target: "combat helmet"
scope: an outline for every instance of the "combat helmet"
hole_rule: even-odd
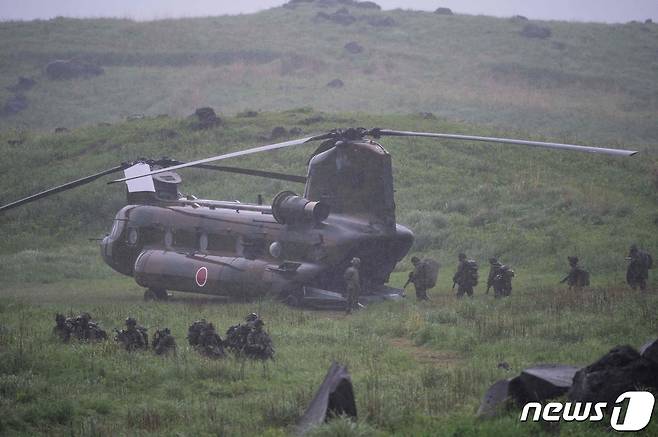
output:
[[[137,322],[136,321],[133,317],[127,317],[125,321],[126,326],[130,327],[132,326],[136,326]]]
[[[350,263],[352,266],[357,267],[359,266],[361,262],[360,258],[356,257],[353,257]]]
[[[420,259],[418,257],[414,256],[411,258],[411,262],[414,266],[415,265],[420,262]]]
[[[253,322],[260,319],[257,313],[250,313],[250,314],[246,316],[245,321],[248,322]]]

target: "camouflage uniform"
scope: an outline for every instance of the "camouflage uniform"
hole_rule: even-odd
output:
[[[494,296],[497,298],[511,295],[512,287],[512,279],[515,275],[514,271],[510,269],[510,267],[502,264],[495,258],[490,258],[490,269],[487,282],[487,293],[492,286],[494,289]]]
[[[147,329],[141,326],[138,326],[136,321],[133,317],[126,318],[126,329],[119,332],[118,331],[114,341],[120,342],[127,351],[133,351],[139,349],[148,349],[148,338]]]
[[[203,329],[200,334],[196,348],[204,356],[211,358],[223,358],[225,354],[223,346],[223,342],[219,335],[216,332],[213,323],[208,323]]]
[[[247,337],[247,343],[244,351],[246,356],[253,359],[258,359],[262,360],[273,359],[275,353],[272,341],[269,335],[263,330],[264,322],[259,319],[253,323],[253,328],[249,333]]]
[[[477,283],[477,264],[475,261],[467,259],[466,254],[460,253],[458,258],[459,262],[457,270],[453,277],[453,283],[458,285],[457,297],[462,297],[466,293],[469,297],[473,297],[473,288]]]
[[[245,319],[245,323],[232,326],[227,330],[226,337],[225,346],[233,352],[237,354],[242,354],[247,345],[247,339],[255,324],[259,317],[256,313],[250,313]]]
[[[65,343],[69,341],[71,336],[72,328],[71,320],[66,318],[63,314],[58,313],[55,317],[56,324],[53,328],[52,332],[53,336],[58,338]]]
[[[71,333],[80,341],[94,341],[107,340],[107,333],[99,327],[95,322],[91,321],[91,316],[87,312],[82,313],[71,322],[72,329]]]
[[[427,269],[427,265],[417,257],[412,257],[411,261],[414,266],[414,271],[409,273],[409,281],[414,284],[416,295],[418,301],[425,300],[429,300],[427,293],[427,278],[428,274]]]
[[[653,261],[651,255],[645,251],[639,250],[636,245],[632,245],[629,250],[629,254],[627,259],[629,262],[626,275],[626,281],[635,291],[638,287],[643,291],[645,290],[648,279],[648,275],[649,271],[652,267]]]
[[[566,277],[561,280],[560,283],[566,282],[570,289],[579,289],[589,285],[589,272],[582,268],[578,265],[579,261],[578,257],[572,256],[568,257],[569,264],[571,268],[569,272]]]
[[[161,355],[166,354],[170,352],[176,353],[176,345],[175,340],[170,331],[168,327],[155,332],[152,343],[154,351],[157,355]]]
[[[344,273],[343,277],[346,283],[346,289],[347,299],[346,312],[349,314],[353,310],[358,309],[358,302],[361,289],[359,271],[360,259],[355,257],[351,260],[350,265]]]

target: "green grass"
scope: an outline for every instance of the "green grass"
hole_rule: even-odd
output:
[[[0,126],[44,130],[60,126],[73,127],[101,122],[116,122],[131,114],[187,116],[198,107],[209,105],[228,115],[247,109],[278,110],[307,106],[330,112],[355,111],[378,113],[431,111],[439,116],[565,139],[579,139],[592,142],[655,143],[658,87],[657,72],[658,26],[639,24],[616,25],[564,22],[538,22],[551,28],[553,36],[546,40],[527,39],[518,34],[525,22],[482,16],[440,16],[427,12],[398,10],[381,12],[349,8],[355,16],[379,15],[394,19],[396,26],[379,28],[361,22],[346,27],[314,18],[318,11],[333,11],[306,4],[293,9],[275,8],[255,14],[146,22],[115,19],[56,19],[45,21],[0,23],[0,102],[11,94],[4,88],[14,83],[19,75],[35,77],[39,84],[26,94],[31,106],[21,114],[0,119]],[[100,63],[107,73],[88,80],[48,81],[42,69],[51,60],[79,56]],[[363,54],[348,54],[342,47],[352,40],[364,46]],[[340,89],[326,88],[327,82],[340,77],[346,85]]]

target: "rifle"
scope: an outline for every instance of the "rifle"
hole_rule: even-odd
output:
[[[488,294],[490,290],[491,286],[492,285],[487,285],[486,291],[485,294]]]
[[[404,284],[403,289],[407,289],[406,288],[409,284],[413,282],[413,272],[410,272],[408,278],[407,282]]]
[[[453,292],[456,284],[456,283],[457,282],[453,282],[452,289]]]

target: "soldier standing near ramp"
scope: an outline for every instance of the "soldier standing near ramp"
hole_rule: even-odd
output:
[[[409,283],[413,283],[415,288],[417,300],[420,301],[429,299],[427,291],[435,286],[438,274],[439,266],[436,261],[427,259],[425,260],[421,260],[417,257],[413,256],[411,260],[414,267],[413,271],[409,273],[409,277],[407,282],[403,288],[405,288]]]
[[[358,308],[358,302],[361,289],[360,281],[359,268],[361,260],[355,256],[350,263],[350,267],[347,268],[343,276],[346,283],[347,300],[346,313],[349,314],[354,310]]]
[[[580,289],[590,284],[589,272],[582,268],[578,265],[579,261],[578,257],[573,256],[569,256],[568,261],[571,269],[570,270],[566,277],[561,280],[560,283],[565,283],[566,281],[570,289]]]
[[[459,299],[466,293],[469,297],[473,297],[473,287],[477,285],[478,281],[478,269],[477,262],[468,258],[463,252],[458,255],[459,262],[457,270],[453,277],[453,290],[456,283],[458,286],[458,290],[456,295]]]
[[[642,250],[638,249],[637,245],[633,244],[630,248],[628,257],[625,259],[629,262],[627,270],[626,279],[627,283],[635,290],[639,287],[641,291],[645,291],[648,278],[649,269],[653,268],[653,261],[650,254]]]

